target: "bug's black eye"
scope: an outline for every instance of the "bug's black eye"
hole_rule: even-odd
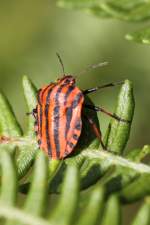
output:
[[[65,81],[66,84],[70,83],[70,81],[71,80],[67,79]]]

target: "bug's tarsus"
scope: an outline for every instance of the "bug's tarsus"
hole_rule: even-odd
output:
[[[26,112],[26,115],[29,116],[33,114],[32,112]]]
[[[83,94],[86,94],[84,95],[95,92],[101,89],[103,89],[109,87],[113,87],[124,84],[124,81],[119,81],[121,82],[116,82],[112,83],[114,82],[106,84],[92,88],[84,90],[83,89]]]
[[[120,122],[129,123],[132,121],[126,120],[121,118],[115,114],[108,111],[101,107],[96,106],[92,105],[89,105],[85,104],[85,107],[92,110],[99,112],[101,112],[115,119]]]
[[[91,118],[87,116],[85,116],[91,126],[91,127],[93,130],[93,131],[98,139],[99,139],[101,145],[103,149],[103,150],[107,150],[107,149],[102,139],[102,133],[100,128],[100,126],[98,130],[98,128],[92,118]]]
[[[101,67],[109,65],[108,64],[108,62],[101,62],[100,64],[100,62],[97,64],[93,64],[89,66],[89,69],[95,69]]]
[[[59,53],[56,52],[56,54],[58,58],[62,68],[63,75],[65,76],[65,70],[63,62],[61,56],[60,57]]]

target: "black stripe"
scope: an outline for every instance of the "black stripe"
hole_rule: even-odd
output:
[[[72,103],[72,106],[67,109],[66,114],[66,124],[65,137],[67,137],[68,130],[69,130],[72,117],[72,113],[74,108],[77,107],[82,97],[83,96],[81,92],[79,93],[75,96],[75,98]],[[68,93],[71,93],[71,92],[68,91]],[[73,87],[72,91],[74,89]],[[68,95],[69,98],[69,94]],[[67,98],[66,99],[67,101]]]
[[[60,155],[60,149],[59,134],[59,128],[60,112],[60,108],[59,103],[60,103],[59,99],[59,95],[64,87],[67,85],[65,84],[64,84],[60,86],[57,91],[55,97],[55,108],[53,113],[54,123],[54,140],[56,148],[56,154],[58,159]]]
[[[68,144],[70,148],[73,148],[74,146],[75,145],[71,142],[67,142],[67,146]]]
[[[50,86],[52,86],[50,90],[48,91],[51,91],[55,85],[53,84],[55,83],[50,83],[44,90],[42,93],[42,94],[41,98],[43,102],[43,97],[45,93]],[[49,104],[49,103],[48,102],[48,104]]]
[[[66,106],[67,100],[69,96],[75,88],[74,86],[70,86],[67,91],[65,95],[64,102],[64,106],[65,104]]]
[[[52,151],[50,142],[49,127],[48,115],[50,103],[50,96],[53,89],[53,88],[49,90],[46,98],[45,114],[46,122],[46,137],[48,152],[48,154],[51,158],[52,154]]]
[[[77,94],[72,104],[72,107],[75,108],[77,107],[80,101],[83,96],[82,92],[81,92]]]
[[[73,139],[77,141],[79,137],[77,134],[73,134]]]
[[[55,83],[51,83],[42,91],[42,89],[39,89],[37,95],[38,102],[41,106],[42,105],[43,97],[48,88],[53,84]],[[42,92],[41,99],[40,96],[41,90]]]
[[[72,107],[68,107],[70,108],[67,108],[66,115],[66,122],[65,135],[65,139],[67,136],[68,130],[69,130],[72,117]]]
[[[80,130],[81,130],[81,120],[79,118],[76,124],[75,129]]]
[[[57,106],[55,106],[54,111],[54,140],[56,148],[56,152],[58,158],[59,156],[60,149],[59,138],[59,112],[60,108],[57,104]]]
[[[37,132],[40,132],[40,136],[42,140],[42,121],[43,123],[42,116],[43,116],[42,107],[40,105],[40,119],[39,123],[40,123],[38,127],[40,127],[40,131]]]
[[[65,138],[67,138],[67,134],[70,127],[70,124],[72,116],[72,108],[70,107],[71,108],[67,108],[66,113],[66,123],[65,134]],[[65,98],[64,105],[68,104],[67,103],[67,101],[69,96],[75,88],[74,86],[70,86],[67,91],[65,95]]]
[[[41,89],[40,89],[37,94],[37,100],[40,105],[41,105],[40,93]]]

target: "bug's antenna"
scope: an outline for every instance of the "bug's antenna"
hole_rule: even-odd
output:
[[[87,66],[84,70],[77,74],[80,75],[81,75],[93,69],[95,69],[101,67],[109,65],[108,64],[108,62],[104,62],[100,63]]]
[[[63,62],[61,56],[60,57],[59,53],[56,52],[56,54],[60,63],[62,68],[63,74],[65,77],[65,71]]]

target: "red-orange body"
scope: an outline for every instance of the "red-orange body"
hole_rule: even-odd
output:
[[[99,86],[81,91],[75,84],[75,78],[70,75],[64,75],[62,78],[57,80],[57,82],[48,85],[39,90],[37,95],[38,101],[37,107],[33,111],[32,113],[36,119],[35,124],[35,130],[37,137],[39,146],[50,158],[55,159],[63,159],[68,155],[74,150],[77,143],[81,134],[82,126],[81,114],[83,107],[96,112],[102,112],[120,122],[128,123],[132,122],[119,117],[115,114],[108,111],[103,108],[98,106],[90,105],[84,102],[84,96],[91,93],[104,88],[112,87],[118,85],[123,84],[123,82],[104,84],[106,85]],[[83,112],[84,116],[87,120],[96,136],[99,140],[103,149],[107,151],[107,148],[103,142],[100,127],[98,127],[91,116],[90,117]],[[60,58],[61,63],[63,67],[63,65]]]
[[[51,83],[50,85],[46,86],[39,90],[38,95],[38,101],[36,115],[35,114],[36,119],[35,130],[37,135],[38,141],[40,148],[44,150],[52,159],[62,159],[73,151],[77,143],[81,133],[82,125],[81,115],[82,107],[84,100],[84,96],[82,92],[75,84],[75,79],[70,75],[68,75],[59,80],[55,83]]]

